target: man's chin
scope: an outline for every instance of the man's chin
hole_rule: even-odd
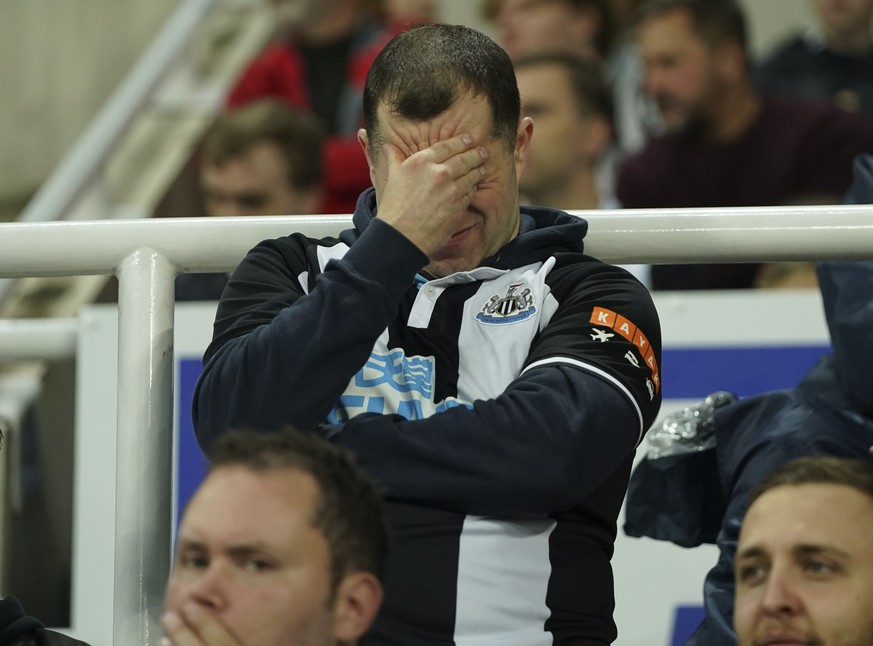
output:
[[[479,264],[463,257],[454,257],[435,260],[424,267],[424,271],[435,278],[441,278],[459,272],[469,271],[477,267]]]
[[[664,131],[669,134],[679,134],[687,127],[687,120],[684,115],[674,111],[664,111],[662,110],[660,114],[661,118],[661,124]]]
[[[702,120],[683,116],[681,117],[677,116],[671,119],[663,119],[665,132],[673,136],[692,141],[705,138],[707,131],[707,126]]]

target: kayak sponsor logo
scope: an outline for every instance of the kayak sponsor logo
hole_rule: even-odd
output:
[[[631,350],[624,356],[630,363],[637,367],[646,366],[650,373],[650,378],[646,380],[651,400],[656,393],[660,391],[660,378],[659,367],[654,353],[644,332],[630,320],[609,309],[601,307],[594,307],[589,322],[596,327],[592,338],[599,337],[595,340],[607,341],[602,337],[606,334],[601,328],[607,328],[617,333],[635,346],[639,354],[638,358]]]

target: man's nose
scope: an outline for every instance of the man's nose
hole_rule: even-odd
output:
[[[662,83],[662,75],[655,67],[648,65],[644,69],[643,88],[645,93],[649,96],[655,96],[660,90]]]
[[[207,207],[208,215],[215,217],[231,217],[245,215],[240,204],[237,200],[229,198],[219,200],[217,199],[210,202]]]
[[[767,614],[784,615],[794,615],[801,611],[802,601],[797,590],[797,584],[790,573],[774,569],[766,581],[762,601],[762,608]]]
[[[197,604],[204,608],[212,610],[220,610],[225,607],[228,599],[227,586],[227,575],[226,568],[220,563],[211,562],[189,585],[187,591],[188,600]]]

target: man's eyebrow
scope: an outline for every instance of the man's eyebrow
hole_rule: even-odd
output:
[[[249,543],[243,543],[226,548],[224,551],[236,558],[241,557],[250,556],[257,553],[271,553],[274,551],[267,544],[257,541]],[[205,543],[196,539],[184,538],[178,539],[178,547],[179,551],[186,550],[207,551],[208,549]]]
[[[811,544],[799,544],[792,547],[791,551],[794,556],[808,556],[822,554],[830,554],[845,559],[851,558],[849,554],[843,550],[833,545]],[[736,559],[746,559],[766,557],[768,554],[761,546],[753,545],[739,551],[736,556]]]
[[[851,556],[845,551],[833,545],[809,544],[798,544],[791,551],[798,556],[808,556],[822,554],[827,554],[835,556],[839,558],[847,559]]]
[[[739,551],[736,556],[736,559],[747,558],[761,558],[767,556],[767,552],[760,546],[756,545],[752,545]]]
[[[177,551],[186,550],[205,550],[206,548],[205,544],[201,541],[195,539],[183,537],[179,537],[177,541]]]
[[[243,544],[234,546],[227,550],[234,558],[248,557],[254,554],[260,554],[271,551],[267,546],[262,543],[253,543],[251,544]]]

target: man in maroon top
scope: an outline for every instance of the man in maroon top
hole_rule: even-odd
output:
[[[628,159],[620,170],[616,193],[625,208],[725,207],[823,203],[838,203],[851,182],[851,162],[858,153],[873,151],[873,138],[863,118],[825,104],[791,102],[760,96],[750,79],[745,23],[741,9],[732,0],[656,0],[645,6],[636,33],[645,67],[645,91],[657,103],[665,133],[652,139],[643,150]],[[654,289],[743,288],[753,284],[759,265],[654,266],[652,280]]]

